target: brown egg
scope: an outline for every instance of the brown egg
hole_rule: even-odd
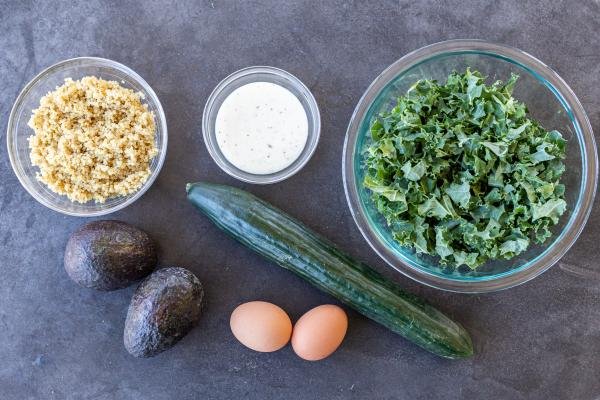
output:
[[[292,324],[290,319],[284,310],[273,304],[262,301],[252,301],[238,306],[233,312],[230,319],[230,325],[233,335],[244,345],[253,350],[261,352],[270,352],[275,351],[283,347],[289,342],[292,331]]]
[[[333,353],[339,346],[342,342],[347,330],[348,321],[345,312],[339,307],[335,305],[322,305],[312,309],[303,315],[295,324],[292,339],[292,345],[293,349],[298,356],[306,360],[313,361],[324,359]]]

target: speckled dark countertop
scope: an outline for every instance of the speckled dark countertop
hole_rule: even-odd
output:
[[[0,113],[2,150],[0,154],[0,394],[1,400],[52,399],[404,399],[561,399],[594,400],[600,398],[600,267],[597,261],[600,207],[596,207],[582,236],[563,261],[579,267],[577,275],[557,266],[533,281],[508,291],[486,295],[463,295],[447,293],[419,285],[386,268],[361,237],[346,206],[341,179],[341,149],[348,120],[361,94],[382,69],[409,51],[434,42],[452,38],[482,38],[519,47],[549,64],[571,85],[585,107],[596,131],[600,133],[600,1],[538,2],[509,1],[445,2],[238,1],[54,1],[40,2],[0,0]],[[64,216],[43,207],[22,189],[11,169],[5,148],[5,129],[10,108],[20,89],[40,70],[60,60],[83,55],[107,57],[130,66],[149,82],[163,103],[169,126],[169,150],[164,168],[154,186],[135,204],[110,216],[142,227],[160,242],[162,264],[188,266],[205,284],[208,303],[201,324],[173,349],[153,359],[134,359],[123,348],[122,333],[127,306],[134,287],[106,294],[80,288],[68,279],[61,262],[68,234],[86,220]],[[399,281],[402,286],[427,298],[462,323],[473,335],[477,356],[465,361],[450,361],[437,358],[351,311],[348,336],[339,351],[323,362],[311,363],[298,359],[289,348],[272,354],[258,354],[240,346],[229,332],[228,315],[238,303],[259,298],[280,304],[295,319],[312,306],[333,301],[296,277],[267,262],[226,237],[185,201],[185,182],[203,179],[247,188],[307,223],[353,254]],[[323,126],[320,144],[313,159],[300,173],[283,183],[262,187],[243,184],[225,175],[210,159],[201,139],[201,115],[206,98],[218,81],[235,70],[250,65],[272,65],[293,72],[311,88],[321,108]]]

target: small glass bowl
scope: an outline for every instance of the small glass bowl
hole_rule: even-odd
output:
[[[204,141],[211,156],[218,166],[229,175],[242,181],[257,184],[269,184],[278,182],[288,178],[302,169],[312,156],[317,146],[320,134],[320,115],[317,103],[311,92],[298,78],[286,71],[274,67],[264,66],[254,66],[238,70],[221,81],[215,88],[209,97],[204,109],[202,125]],[[291,164],[282,170],[269,174],[252,174],[239,169],[226,159],[219,147],[216,138],[215,125],[217,114],[224,100],[236,89],[252,82],[270,82],[282,86],[291,92],[298,98],[306,113],[308,121],[308,137],[304,148],[298,158]]]
[[[51,209],[67,215],[87,217],[105,215],[121,209],[134,202],[146,192],[158,175],[165,159],[167,148],[167,129],[165,116],[159,100],[152,88],[136,73],[128,67],[111,60],[93,57],[80,57],[62,61],[44,70],[29,82],[18,96],[10,114],[7,132],[7,144],[9,156],[14,172],[25,189],[40,203]],[[92,201],[85,203],[72,202],[65,196],[54,193],[44,184],[36,179],[37,168],[32,165],[30,160],[28,138],[35,133],[27,124],[34,109],[39,107],[40,98],[64,83],[65,78],[77,80],[87,76],[94,76],[107,80],[114,80],[124,87],[143,94],[142,102],[148,105],[148,109],[154,112],[156,129],[155,138],[158,154],[150,163],[151,175],[140,189],[130,195],[107,199],[105,203],[96,203]]]
[[[343,154],[343,178],[347,200],[354,219],[366,240],[381,258],[398,271],[417,281],[430,286],[451,291],[470,293],[488,292],[512,287],[532,279],[548,269],[562,257],[578,238],[589,216],[596,191],[598,168],[596,146],[590,122],[577,97],[557,73],[531,55],[514,48],[478,40],[452,40],[427,46],[406,55],[382,72],[368,88],[359,102],[348,125]],[[385,221],[376,210],[369,193],[362,184],[364,177],[363,153],[371,141],[369,130],[372,119],[382,111],[388,110],[396,104],[398,96],[405,94],[408,88],[419,79],[436,79],[443,82],[452,71],[464,72],[467,67],[479,71],[492,82],[498,79],[507,80],[513,72],[521,76],[515,86],[514,96],[527,105],[531,116],[549,130],[556,129],[567,139],[566,170],[561,180],[566,187],[567,210],[553,230],[553,236],[543,245],[533,245],[526,251],[513,259],[490,261],[475,271],[448,271],[438,264],[437,258],[420,255],[394,241]]]

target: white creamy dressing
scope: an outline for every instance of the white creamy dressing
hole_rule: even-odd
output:
[[[236,89],[224,100],[217,114],[215,126],[217,143],[225,158],[235,166],[246,172],[256,174],[269,174],[283,170],[295,161],[300,155],[306,144],[308,135],[308,119],[302,104],[294,94],[282,86],[269,82],[252,82]]]

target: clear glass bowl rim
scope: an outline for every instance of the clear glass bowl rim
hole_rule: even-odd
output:
[[[282,69],[269,66],[248,66],[232,73],[219,82],[210,95],[204,107],[202,122],[202,133],[204,142],[211,157],[218,166],[227,174],[244,182],[255,184],[270,184],[282,181],[292,176],[298,172],[306,165],[313,155],[319,142],[321,127],[320,113],[317,102],[309,88],[296,76]],[[269,74],[283,78],[306,96],[310,113],[306,116],[313,122],[313,129],[309,134],[307,142],[308,146],[294,163],[290,166],[272,174],[262,175],[248,173],[237,168],[227,161],[218,148],[214,133],[214,127],[209,125],[213,114],[218,112],[219,108],[214,105],[222,92],[241,78],[256,74]]]
[[[495,291],[513,287],[528,281],[541,274],[557,262],[572,246],[580,235],[591,212],[597,187],[598,169],[598,158],[591,124],[580,102],[572,90],[556,72],[536,58],[525,52],[513,47],[475,39],[457,39],[435,43],[421,48],[407,54],[395,62],[381,73],[369,86],[359,101],[350,120],[345,137],[342,161],[342,171],[345,194],[352,216],[362,235],[374,251],[388,264],[401,273],[425,285],[444,290],[465,293],[479,293]],[[584,165],[582,173],[582,183],[577,204],[568,224],[560,234],[561,240],[557,240],[532,262],[504,273],[475,279],[469,281],[442,277],[425,271],[416,267],[410,259],[400,257],[383,243],[370,225],[360,202],[358,191],[355,185],[354,154],[360,126],[365,115],[383,88],[405,71],[437,56],[464,53],[494,56],[515,63],[547,84],[570,114],[577,134]]]
[[[21,184],[32,197],[45,206],[62,214],[81,217],[90,217],[106,215],[122,209],[139,199],[151,186],[159,174],[165,161],[168,142],[168,135],[165,114],[157,95],[151,87],[143,78],[130,68],[118,62],[105,58],[84,56],[63,60],[50,66],[43,70],[27,83],[17,97],[10,112],[7,130],[7,148],[10,162],[14,172]],[[41,197],[30,187],[24,178],[25,173],[18,164],[14,154],[16,145],[15,136],[16,112],[26,96],[36,83],[44,79],[48,74],[72,64],[86,62],[91,66],[97,65],[117,69],[126,74],[143,87],[146,93],[155,104],[158,112],[156,118],[161,127],[160,131],[163,144],[158,155],[158,164],[141,188],[132,197],[125,197],[123,202],[116,204],[112,207],[96,211],[89,211],[73,212],[61,208]]]

